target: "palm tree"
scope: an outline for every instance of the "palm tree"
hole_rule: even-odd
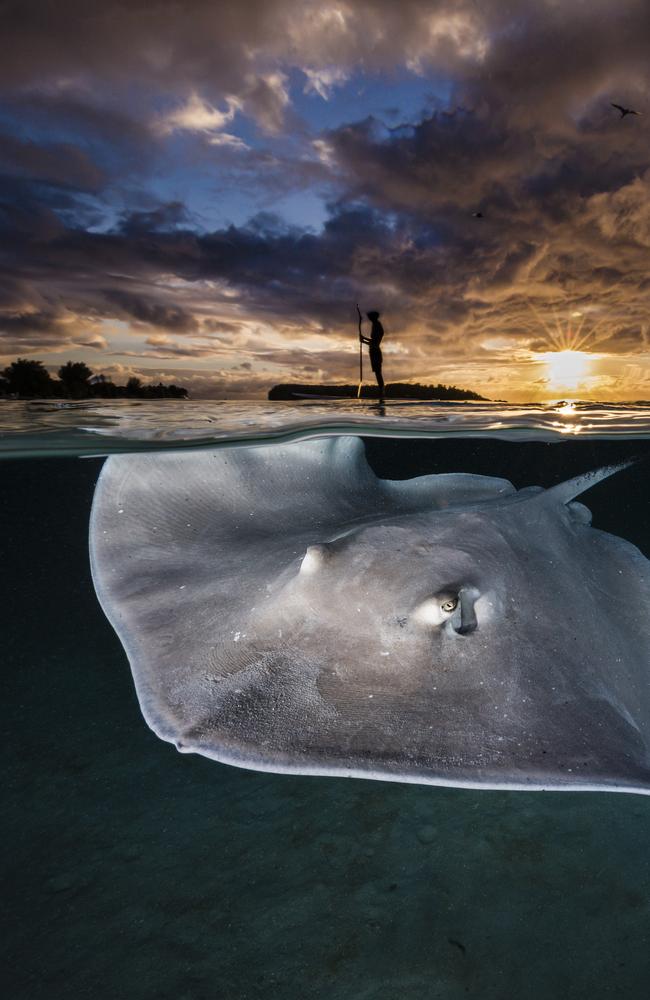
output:
[[[23,397],[33,397],[46,398],[52,396],[56,385],[41,361],[19,358],[13,362],[1,373],[8,382],[8,392]]]
[[[68,361],[65,365],[61,366],[58,371],[58,376],[66,390],[68,395],[72,398],[86,398],[89,394],[89,389],[88,380],[92,375],[92,371],[85,363]]]
[[[137,397],[142,395],[142,384],[141,379],[135,376],[131,376],[126,383],[126,395],[129,397]]]

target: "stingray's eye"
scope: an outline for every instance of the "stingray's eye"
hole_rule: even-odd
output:
[[[460,595],[447,588],[438,592],[418,605],[411,614],[411,618],[418,623],[435,627],[441,627],[451,620],[451,617],[460,605]]]

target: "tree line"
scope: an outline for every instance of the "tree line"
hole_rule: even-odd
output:
[[[473,391],[439,383],[435,385],[428,384],[395,382],[386,384],[385,391],[386,398],[399,399],[489,401]],[[357,398],[358,384],[319,385],[313,384],[279,384],[272,387],[268,394],[269,400],[289,400],[298,398],[303,394],[334,397]],[[378,386],[371,384],[363,384],[361,398],[379,398]]]
[[[0,397],[13,395],[23,398],[60,398],[69,399],[104,398],[128,398],[155,399],[164,398],[187,399],[189,390],[172,384],[145,384],[136,376],[130,377],[125,385],[118,385],[102,374],[95,375],[85,363],[68,361],[58,369],[57,378],[52,377],[41,361],[19,358],[0,372]]]

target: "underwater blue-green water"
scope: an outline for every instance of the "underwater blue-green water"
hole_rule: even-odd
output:
[[[650,985],[650,797],[624,794],[475,791],[371,781],[257,773],[178,753],[151,733],[141,717],[125,653],[97,603],[88,565],[88,517],[103,455],[112,451],[216,446],[320,433],[362,432],[372,469],[385,479],[451,471],[508,477],[516,486],[548,486],[605,463],[633,458],[633,465],[588,492],[595,525],[633,542],[650,558],[650,410],[639,407],[432,409],[390,414],[342,412],[314,406],[200,404],[181,410],[168,404],[106,406],[2,403],[0,409],[2,556],[3,731],[2,916],[3,995],[13,1000],[87,998],[168,1000],[397,1000],[541,998],[646,998]]]

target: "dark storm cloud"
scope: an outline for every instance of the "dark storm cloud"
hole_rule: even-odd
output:
[[[147,155],[147,146],[155,137],[155,129],[143,115],[146,106],[141,99],[124,102],[113,90],[79,85],[48,86],[37,72],[30,86],[20,89],[4,88],[0,115],[6,129],[26,138],[36,139],[46,145],[56,141],[55,137],[67,137],[67,144],[80,143],[86,152],[109,158],[111,168],[136,156],[140,158]]]
[[[487,107],[507,107],[516,122],[544,121],[557,124],[568,111],[582,119],[597,99],[614,91],[627,99],[635,96],[647,100],[647,42],[650,31],[650,7],[642,0],[630,0],[617,4],[602,0],[567,2],[523,2],[491,5],[490,47],[484,67],[489,76],[468,73],[467,91],[474,97],[480,83],[487,82],[484,97]]]
[[[415,212],[439,219],[454,218],[454,213],[479,208],[484,211],[495,209],[498,219],[529,210],[548,215],[552,220],[572,210],[576,199],[617,188],[631,181],[648,163],[647,146],[643,132],[625,132],[625,146],[621,148],[622,135],[615,112],[603,119],[600,131],[584,134],[577,128],[566,134],[549,130],[542,135],[532,124],[515,124],[507,118],[506,108],[492,114],[459,108],[451,112],[440,112],[407,128],[388,130],[372,119],[329,132],[325,140],[351,192],[369,198],[391,210]]]
[[[154,301],[145,299],[138,295],[119,289],[108,289],[103,293],[108,302],[115,306],[115,313],[119,316],[126,316],[146,325],[182,333],[194,332],[198,325],[193,316],[178,306],[167,305]]]
[[[215,3],[211,0],[196,0],[180,5],[161,0],[133,6],[114,0],[91,6],[81,0],[42,0],[38,3],[10,0],[3,8],[4,55],[0,78],[9,85],[30,86],[35,79],[62,84],[75,79],[101,78],[121,85],[125,80],[150,82],[156,89],[210,87],[219,92],[243,95],[253,107],[269,110],[269,89],[274,89],[273,73],[280,65],[299,65],[317,69],[361,67],[374,71],[408,63],[425,67],[435,61],[447,68],[481,50],[490,9],[499,8],[497,3],[486,4],[487,16],[470,0],[403,0],[398,6],[391,0],[366,0],[360,3],[323,3],[319,0],[249,0],[245,3]]]
[[[155,207],[145,211],[136,211],[124,213],[117,230],[127,236],[137,236],[168,231],[182,226],[190,220],[188,214],[182,203],[177,201],[164,204],[160,204]]]
[[[52,349],[84,347],[94,351],[106,350],[107,342],[100,334],[86,334],[76,329],[76,324],[71,323],[71,318],[62,313],[30,311],[21,313],[0,312],[0,355],[25,354]]]
[[[250,94],[251,104],[268,102],[269,78],[282,67],[297,66],[343,72],[360,68],[373,72],[406,66],[424,72],[433,70],[456,76],[474,99],[478,82],[486,106],[518,103],[521,117],[556,116],[572,101],[585,102],[603,86],[619,86],[646,69],[650,10],[643,0],[628,0],[614,5],[606,0],[567,3],[539,0],[484,0],[479,4],[471,0],[375,0],[328,3],[317,0],[247,0],[246,4],[196,0],[180,5],[161,0],[135,5],[113,0],[91,6],[79,0],[10,1],[3,6],[4,51],[0,79],[10,86],[69,86],[71,81],[101,79],[118,86],[136,81],[148,83],[158,91],[212,87],[216,93]]]
[[[97,191],[102,185],[105,178],[104,172],[81,150],[69,144],[58,144],[44,145],[29,141],[23,141],[11,135],[0,133],[0,172],[15,176],[41,180],[83,191]]]
[[[23,349],[28,348],[33,344],[40,346],[55,344],[60,336],[60,317],[53,313],[26,312],[22,313],[4,314],[0,319],[0,328],[3,337],[6,337],[9,342],[19,345],[24,345]]]
[[[6,273],[4,307],[14,307],[17,288],[54,299],[63,285],[67,286],[66,304],[107,316],[130,317],[139,322],[179,332],[193,332],[197,327],[193,316],[174,301],[174,288],[150,284],[162,272],[190,282],[221,278],[246,291],[250,305],[282,317],[296,310],[332,318],[350,305],[337,302],[337,289],[348,296],[365,273],[376,269],[377,254],[387,259],[391,252],[392,231],[378,214],[366,209],[339,211],[327,224],[322,235],[317,236],[281,225],[273,216],[255,220],[250,226],[200,234],[187,230],[146,229],[141,212],[133,219],[123,219],[118,229],[108,233],[94,233],[59,222],[51,224],[47,206],[41,206],[43,219],[29,238],[18,226],[12,231],[15,216],[6,218],[5,241],[12,244],[12,274]],[[210,320],[206,324],[206,331],[228,333],[237,329],[237,324]],[[155,219],[175,218],[175,212],[161,207]],[[31,202],[32,217],[40,222],[40,216]],[[38,283],[28,280],[38,274]],[[140,281],[137,293],[131,288]]]

